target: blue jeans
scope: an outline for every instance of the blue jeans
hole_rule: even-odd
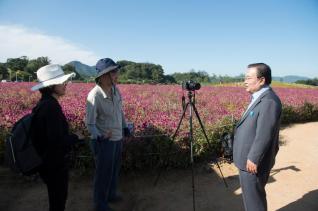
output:
[[[112,198],[116,197],[116,191],[121,163],[122,144],[122,140],[116,141],[110,141],[107,139],[103,139],[99,138],[99,139],[91,141],[91,148],[95,159],[96,169],[95,167],[94,188],[94,204],[96,211],[106,211],[110,210],[108,204],[108,200]]]

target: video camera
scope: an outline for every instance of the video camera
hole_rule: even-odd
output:
[[[189,90],[187,91],[192,91],[199,90],[201,88],[201,84],[197,82],[191,81],[193,80],[187,80],[189,81],[184,81],[182,84],[182,89]]]

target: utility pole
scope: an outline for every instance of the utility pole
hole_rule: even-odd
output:
[[[16,73],[16,78],[15,82],[19,82],[17,80],[17,71]]]

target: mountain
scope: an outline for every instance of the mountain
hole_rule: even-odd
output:
[[[307,80],[311,78],[301,76],[289,75],[288,76],[280,77],[273,77],[274,82],[275,81],[278,81],[290,83],[293,83],[299,80]]]
[[[74,67],[76,72],[82,77],[84,78],[93,77],[96,75],[96,71],[95,66],[89,66],[78,61],[72,61],[67,64],[70,65]]]

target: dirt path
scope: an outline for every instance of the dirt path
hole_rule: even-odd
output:
[[[290,211],[297,211],[301,210],[312,211],[318,211],[318,137],[318,122],[314,123],[298,124],[281,130],[283,143],[278,154],[276,163],[272,171],[267,190],[269,210]],[[120,189],[125,197],[125,202],[112,206],[114,210],[131,211],[187,211],[193,210],[191,178],[191,170],[175,170],[163,173],[157,186],[152,185],[157,173],[138,173],[121,176]],[[210,210],[223,211],[244,211],[236,168],[231,164],[222,164],[221,168],[229,187],[226,189],[215,166],[211,169],[208,165],[195,167],[195,199],[197,211],[206,211]],[[47,210],[47,198],[45,186],[39,180],[35,182],[27,181],[12,174],[8,169],[0,168],[0,211],[40,211]],[[92,206],[92,177],[79,177],[73,172],[70,184],[67,211],[90,211]]]
[[[281,147],[272,174],[272,178],[275,182],[270,183],[267,187],[269,206],[270,210],[278,210],[283,211],[302,210],[311,211],[318,210],[318,132],[318,123],[305,123],[307,124],[296,125],[281,131],[281,134],[285,145]]]

